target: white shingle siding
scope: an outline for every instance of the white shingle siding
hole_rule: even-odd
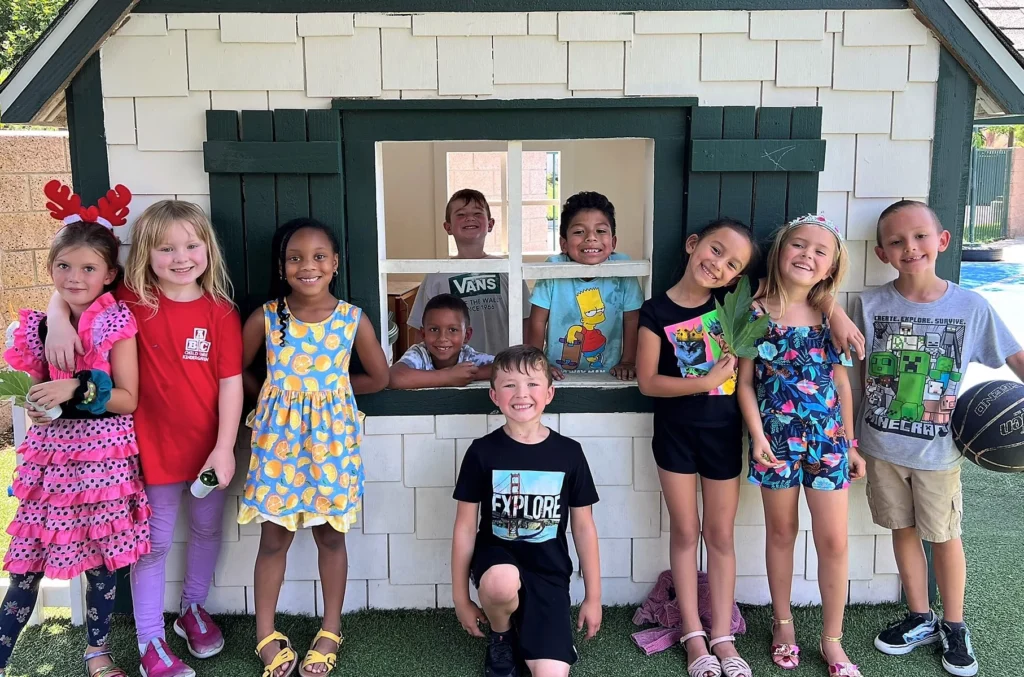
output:
[[[825,31],[825,12],[812,10],[787,10],[783,11],[756,11],[751,13],[750,22],[750,38],[756,40],[796,40],[819,41],[823,39]]]
[[[220,38],[223,43],[294,43],[297,39],[295,14],[259,13],[226,13],[221,16],[220,24],[221,30]]]
[[[939,44],[908,10],[796,12],[579,12],[407,14],[354,13],[298,14],[293,21],[272,22],[262,15],[174,14],[136,18],[103,46],[101,57],[110,179],[131,186],[140,208],[171,196],[196,201],[209,210],[209,182],[202,166],[206,108],[229,110],[331,108],[333,97],[424,98],[538,98],[652,96],[697,96],[702,105],[822,106],[827,165],[819,177],[819,211],[834,219],[847,236],[851,265],[839,302],[893,275],[874,255],[874,226],[879,212],[897,198],[928,194]],[[451,606],[450,557],[454,483],[459,465],[472,440],[504,423],[500,415],[459,415],[371,417],[365,422],[362,452],[367,479],[363,513],[348,538],[351,567],[345,608]],[[668,564],[669,520],[651,451],[652,415],[579,413],[545,416],[546,424],[582,441],[602,497],[593,510],[601,542],[604,603],[637,603]],[[888,533],[872,524],[861,481],[850,490],[851,601],[894,601],[900,595]],[[253,613],[252,565],[259,543],[259,525],[234,525],[245,473],[240,471],[228,490],[223,565],[217,570],[210,610]],[[763,566],[763,512],[758,489],[743,483],[737,519],[738,599],[751,603],[768,602]],[[323,608],[313,541],[304,531],[289,556],[283,610],[316,614]],[[799,544],[795,554],[794,601],[818,604],[815,555],[806,501],[801,498]],[[167,586],[169,610],[178,604],[185,523],[177,526]],[[570,595],[578,602],[583,596],[582,578],[574,574]],[[247,439],[241,438],[237,457],[240,469],[248,464]],[[701,543],[697,559],[706,565],[708,551]]]
[[[126,23],[116,30],[116,34],[120,36],[162,36],[166,35],[168,27],[166,14],[132,14]]]

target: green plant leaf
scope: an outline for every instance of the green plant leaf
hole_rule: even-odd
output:
[[[715,304],[723,333],[723,338],[729,352],[740,358],[754,359],[757,355],[754,345],[757,339],[763,337],[767,329],[768,317],[764,315],[753,320],[751,307],[753,300],[750,290],[749,280],[742,276],[735,290],[727,294],[721,303],[716,300]]]
[[[32,385],[30,377],[26,373],[12,370],[0,370],[0,400],[12,398],[17,406],[25,406],[25,400]]]

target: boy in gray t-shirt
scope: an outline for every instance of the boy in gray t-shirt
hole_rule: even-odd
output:
[[[867,461],[868,498],[874,522],[893,531],[893,547],[910,612],[906,618],[889,626],[874,639],[876,648],[889,655],[904,655],[918,646],[943,641],[942,665],[951,675],[975,675],[979,668],[963,618],[966,568],[961,537],[962,497],[959,454],[950,435],[950,420],[968,363],[978,362],[997,369],[1007,363],[1020,379],[1024,374],[1024,351],[984,298],[936,276],[936,256],[948,246],[950,236],[926,204],[901,200],[883,211],[878,221],[876,255],[900,273],[895,281],[864,292],[854,301],[851,316],[865,334],[868,356],[862,367],[864,395],[857,421],[859,449]],[[927,563],[921,541],[931,541],[944,614],[941,623],[929,608]]]
[[[427,302],[440,294],[450,294],[466,303],[474,330],[468,344],[478,352],[494,355],[509,347],[508,275],[504,273],[462,273],[456,274],[432,273],[427,275],[421,284],[409,316],[408,324],[418,330],[416,340],[422,340],[422,320]],[[459,259],[479,259],[488,258],[484,250],[486,238],[494,225],[488,202],[483,194],[473,189],[462,189],[453,194],[446,206],[444,229],[455,241]],[[528,317],[531,309],[529,288],[524,280],[522,289],[523,319]]]

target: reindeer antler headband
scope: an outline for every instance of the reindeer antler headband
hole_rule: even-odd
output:
[[[120,184],[107,192],[105,196],[99,199],[96,206],[83,207],[81,197],[73,193],[70,187],[63,184],[58,180],[53,180],[44,185],[44,193],[49,200],[46,205],[54,219],[61,221],[66,225],[79,222],[97,223],[111,229],[116,226],[121,226],[127,223],[128,208],[132,195],[128,188]]]

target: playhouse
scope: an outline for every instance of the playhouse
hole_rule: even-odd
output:
[[[483,289],[496,272],[509,275],[510,342],[521,342],[522,281],[580,276],[576,266],[543,263],[558,246],[551,229],[561,199],[583,189],[605,192],[619,209],[619,246],[632,260],[600,265],[597,276],[638,276],[648,296],[671,285],[685,235],[722,214],[750,223],[761,239],[787,219],[818,211],[840,224],[853,262],[839,301],[891,278],[873,253],[875,220],[883,207],[903,197],[927,201],[954,236],[939,273],[957,278],[971,132],[975,112],[1024,114],[1024,60],[971,0],[315,0],[72,0],[0,89],[4,123],[42,123],[67,113],[75,189],[88,204],[117,182],[131,187],[135,215],[157,200],[174,196],[203,205],[217,228],[243,315],[266,298],[272,231],[293,216],[312,216],[329,224],[342,241],[341,294],[366,311],[388,351],[402,347],[411,297],[426,272],[462,273],[466,290]],[[358,400],[367,417],[362,449],[367,479],[362,517],[349,536],[350,567],[346,609],[450,606],[450,558],[455,473],[470,442],[502,423],[483,387],[381,393]],[[668,564],[668,521],[650,448],[652,403],[635,387],[604,376],[571,376],[558,385],[548,424],[583,443],[601,498],[594,511],[600,537],[604,603],[637,603]],[[872,525],[861,481],[850,496],[850,602],[897,601],[901,592],[887,532]],[[225,518],[224,547],[208,607],[213,612],[251,612],[258,527],[235,524],[243,472],[238,472]],[[468,185],[486,193],[498,221],[487,250],[497,257],[469,262],[455,260],[441,225],[447,194]],[[770,601],[763,560],[765,532],[758,491],[744,485],[737,524],[738,601],[759,604]],[[291,550],[280,610],[313,613],[320,605],[314,544],[303,532]],[[801,531],[794,560],[794,603],[817,603],[816,554],[808,531]],[[177,605],[185,545],[177,542],[168,567],[167,602]],[[248,436],[242,433],[237,451],[240,469],[248,466]],[[574,596],[582,596],[582,577],[573,575]],[[119,235],[130,242],[130,222]]]

